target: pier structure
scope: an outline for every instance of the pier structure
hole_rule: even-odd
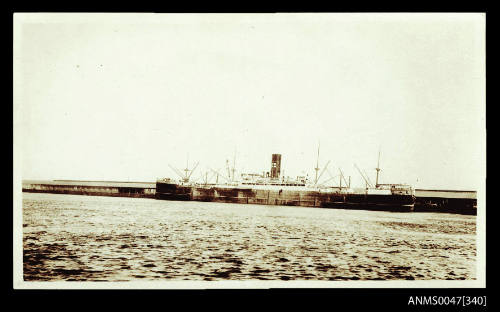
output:
[[[273,187],[266,186],[266,189],[226,188],[189,187],[177,186],[175,192],[178,196],[168,198],[175,200],[192,200],[247,204],[282,205],[292,206],[336,208],[331,203],[341,200],[342,194],[337,194],[325,192],[296,190],[291,189],[283,190],[279,186]],[[22,184],[22,192],[83,195],[146,198],[156,198],[160,195],[157,191],[155,182],[128,182],[106,181],[83,181],[67,180],[33,181],[24,180]],[[413,212],[437,212],[476,215],[477,211],[477,193],[473,191],[441,190],[415,189],[416,200]],[[161,189],[161,193],[174,193],[174,190]],[[359,200],[362,201],[365,195],[359,194]],[[351,194],[351,201],[355,198]]]
[[[477,191],[451,190],[440,190],[416,189],[415,192],[416,198],[415,207],[415,211],[424,212],[434,212],[455,213],[475,215],[477,214]]]
[[[49,181],[23,181],[22,186],[22,192],[41,193],[68,194],[77,195],[105,196],[126,197],[155,198],[156,183],[142,182],[128,182],[106,181],[86,181],[64,180],[53,180]]]

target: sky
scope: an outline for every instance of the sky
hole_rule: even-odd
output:
[[[287,176],[314,175],[319,145],[319,165],[322,169],[330,161],[323,180],[338,174],[339,168],[352,179],[352,186],[365,185],[355,166],[365,170],[373,181],[380,151],[380,183],[408,183],[418,188],[477,190],[485,178],[486,149],[485,106],[485,16],[480,14],[113,14],[14,14],[14,163],[24,179],[65,179],[131,181],[154,181],[158,178],[177,177],[168,165],[181,169],[199,164],[192,176],[197,179],[211,169],[224,171],[228,159],[240,173],[269,171],[272,153],[282,154],[282,173]]]

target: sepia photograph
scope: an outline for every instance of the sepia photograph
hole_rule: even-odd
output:
[[[73,289],[347,288],[486,288],[486,13],[112,13],[14,13],[13,22],[14,289]]]

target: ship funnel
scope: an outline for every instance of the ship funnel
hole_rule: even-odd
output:
[[[279,179],[280,175],[281,159],[281,154],[272,154],[271,173],[271,178],[274,179]]]

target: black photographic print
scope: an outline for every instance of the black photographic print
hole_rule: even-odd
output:
[[[255,13],[251,14],[71,13],[14,13],[14,289],[108,288],[195,289],[224,288],[368,288],[372,287],[477,288],[486,286],[486,142],[485,13]]]

